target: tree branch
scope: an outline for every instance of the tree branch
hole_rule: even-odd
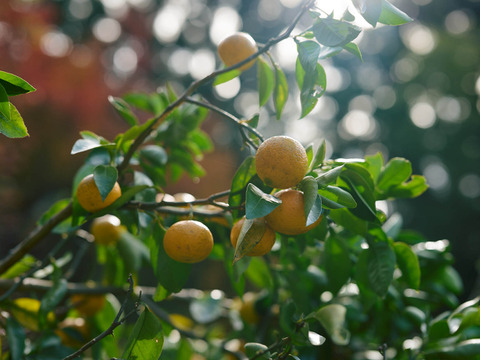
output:
[[[72,201],[66,207],[48,220],[45,224],[37,226],[35,230],[24,240],[9,252],[9,253],[5,258],[0,261],[0,276],[24,256],[46,236],[50,233],[53,228],[66,219],[71,216],[73,210]]]

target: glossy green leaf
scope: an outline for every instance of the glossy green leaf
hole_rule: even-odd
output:
[[[330,184],[332,184],[336,182],[340,174],[343,169],[343,165],[336,167],[324,173],[319,174],[319,175],[316,179],[318,184],[320,187],[324,187]]]
[[[139,152],[140,158],[146,160],[154,166],[163,167],[167,164],[168,158],[168,154],[164,148],[157,145],[147,145],[142,147]]]
[[[334,343],[338,345],[345,345],[349,344],[350,334],[344,326],[346,315],[346,310],[345,306],[338,304],[329,304],[322,307],[315,312],[310,314],[306,316],[305,320],[311,319],[315,319],[320,322],[327,332],[331,338]]]
[[[303,68],[299,60],[297,58],[296,71],[296,75],[297,83],[300,89],[301,113],[301,119],[311,112],[315,106],[318,100],[326,91],[326,74],[324,69],[321,64],[317,63],[316,66],[312,72],[306,72]]]
[[[341,187],[347,188],[357,204],[357,207],[351,210],[356,216],[371,222],[377,222],[376,212],[373,180],[370,173],[362,165],[353,163],[344,164],[344,168],[340,175],[337,184]]]
[[[130,334],[126,348],[122,356],[123,359],[128,360],[148,360],[160,358],[162,352],[164,340],[161,322],[157,317],[146,308],[145,308],[135,324],[134,328]]]
[[[457,343],[447,343],[443,345],[436,347],[432,349],[429,349],[424,352],[425,359],[430,360],[470,360],[477,359],[480,352],[480,338],[478,338],[465,340]]]
[[[255,176],[256,172],[255,163],[255,156],[248,156],[242,163],[237,170],[233,178],[231,186],[231,190],[228,202],[230,206],[234,207],[239,206],[242,202],[244,198],[244,191],[242,191],[247,185],[251,179]]]
[[[32,255],[28,254],[26,254],[6,271],[2,274],[0,276],[1,279],[14,279],[14,278],[23,274],[29,270],[36,264],[37,260]]]
[[[410,288],[417,290],[419,289],[421,277],[421,272],[419,263],[418,258],[411,248],[407,244],[399,242],[395,242],[393,246],[395,253],[398,267],[402,273],[402,277],[407,283]]]
[[[250,282],[259,288],[264,289],[272,289],[274,284],[273,283],[273,275],[270,270],[269,266],[263,257],[251,257],[250,264],[245,272],[245,276],[247,277]]]
[[[384,167],[378,177],[376,185],[380,191],[388,191],[389,188],[396,186],[402,183],[407,180],[410,176],[412,172],[412,168],[411,163],[407,160],[403,158],[392,158]]]
[[[318,190],[318,185],[315,179],[311,176],[306,176],[299,184],[299,189],[303,192],[304,196],[304,207],[305,217],[307,220],[307,226],[315,222],[315,220],[309,224],[308,218],[313,207],[314,207],[316,200],[318,196],[317,192]]]
[[[348,246],[342,238],[329,236],[325,241],[325,247],[324,251],[325,255],[325,268],[328,280],[329,290],[335,294],[344,286],[350,277],[352,269],[352,264],[350,257]]]
[[[342,207],[355,208],[357,204],[353,196],[347,191],[339,187],[335,186],[328,185],[318,190],[318,194],[325,198],[329,199]]]
[[[81,133],[82,139],[77,140],[74,145],[71,151],[71,155],[101,147],[114,147],[115,144],[109,142],[103,138],[89,131],[82,131]]]
[[[24,359],[25,344],[26,336],[24,328],[11,316],[6,318],[6,336],[10,352],[10,358],[17,360]]]
[[[325,159],[326,149],[326,144],[325,140],[322,140],[316,152],[312,162],[311,161],[310,169],[312,170],[322,165]]]
[[[351,42],[343,46],[343,49],[355,56],[361,61],[363,62],[363,57],[361,51],[359,47],[356,43]]]
[[[380,15],[382,11],[382,0],[352,0],[352,2],[355,6],[363,18],[374,27],[375,27],[379,19]]]
[[[257,60],[257,71],[259,103],[260,107],[264,106],[270,97],[274,89],[275,83],[275,75],[274,70],[270,67],[269,63],[265,61],[261,56]]]
[[[244,349],[245,347],[245,353],[248,358],[262,359],[266,360],[270,359],[270,351],[269,351],[267,346],[263,344],[259,343],[256,343],[250,342],[245,344]]]
[[[363,235],[368,231],[368,223],[364,220],[358,217],[353,214],[346,208],[337,208],[330,211],[329,216],[336,224],[340,225],[346,229],[354,234]]]
[[[392,247],[387,241],[386,236],[380,228],[375,228],[369,231],[369,236],[367,237],[369,246],[368,251],[367,265],[368,269],[368,278],[370,287],[377,295],[381,297],[385,296],[392,281],[395,268],[396,260],[395,252]]]
[[[218,75],[215,79],[213,83],[214,86],[218,86],[219,85],[227,82],[237,77],[241,74],[241,71],[237,69],[234,69],[222,74]]]
[[[403,25],[414,20],[405,13],[396,7],[386,0],[382,0],[382,10],[378,22],[387,25]]]
[[[8,119],[0,112],[0,133],[1,133],[10,138],[21,138],[25,137],[29,135],[26,127],[24,123],[23,119],[18,111],[15,106],[11,103],[9,103],[10,118]]]
[[[317,64],[320,51],[320,46],[316,41],[306,40],[308,41],[299,42],[297,43],[298,59],[304,71],[309,74],[314,72]]]
[[[318,42],[326,46],[332,47],[343,46],[349,43],[357,37],[361,33],[361,28],[348,22],[329,17],[320,19],[313,25],[312,30]]]
[[[276,114],[276,119],[280,119],[289,94],[288,87],[288,83],[285,74],[282,69],[275,65],[275,85],[273,97]]]
[[[111,104],[127,123],[128,125],[133,126],[138,125],[138,120],[135,115],[129,107],[128,103],[124,100],[121,98],[110,96],[109,95],[108,99]]]
[[[375,155],[367,156],[365,158],[365,163],[364,165],[370,173],[374,181],[374,183],[377,183],[378,179],[379,176],[382,170],[384,163],[384,161],[383,156],[381,152],[377,152]]]
[[[378,199],[393,198],[414,198],[419,196],[425,192],[429,187],[424,176],[418,175],[412,175],[409,181],[398,185],[391,188],[385,193],[380,195]]]
[[[253,219],[265,216],[274,210],[278,206],[281,204],[281,200],[277,198],[272,195],[264,193],[263,191],[253,184],[251,182],[247,187],[246,194],[245,213],[247,219]]]
[[[262,238],[266,230],[266,225],[263,220],[257,221],[254,219],[249,219],[245,219],[238,237],[233,260],[233,263],[235,263],[241,259],[251,251],[258,243]]]
[[[113,188],[118,178],[118,172],[116,167],[108,165],[100,165],[95,168],[93,175],[95,183],[100,193],[102,200],[104,201]]]
[[[123,261],[127,268],[129,272],[136,273],[140,270],[143,263],[148,263],[150,259],[149,250],[145,244],[140,240],[132,234],[128,232],[123,232],[116,246]]]
[[[66,279],[62,278],[58,278],[54,280],[53,285],[45,294],[42,299],[38,315],[40,327],[43,327],[47,320],[47,314],[55,309],[59,303],[63,300],[67,293],[68,289],[68,284]]]
[[[0,82],[0,120],[3,121],[10,121],[10,115],[11,113],[10,108],[10,104],[8,96],[6,91]]]
[[[13,96],[27,93],[32,92],[36,90],[33,86],[21,78],[13,74],[4,71],[0,71],[0,84],[5,90],[8,96]]]

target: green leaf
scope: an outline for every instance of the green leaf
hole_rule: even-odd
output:
[[[113,166],[107,165],[98,165],[95,169],[93,174],[95,183],[101,195],[102,201],[104,201],[113,188],[118,178],[118,173],[117,169]]]
[[[217,76],[214,81],[213,84],[215,86],[222,84],[231,80],[237,77],[241,74],[241,71],[237,69],[236,69],[223,73]]]
[[[369,231],[367,238],[369,246],[367,250],[368,254],[367,260],[368,278],[370,287],[377,295],[381,297],[385,296],[393,279],[393,274],[395,269],[396,259],[395,253],[382,230],[378,226]]]
[[[361,33],[361,28],[348,22],[334,19],[330,17],[320,19],[313,25],[312,30],[318,42],[326,46],[332,47],[343,46],[349,43],[357,37]]]
[[[120,238],[116,246],[118,248],[120,256],[121,256],[129,272],[136,273],[140,270],[143,263],[148,263],[150,259],[149,250],[145,244],[132,234],[126,231],[122,233]]]
[[[14,278],[23,274],[32,268],[36,263],[36,259],[32,255],[26,254],[6,271],[4,273],[0,275],[0,278],[5,279],[14,279]]]
[[[382,170],[384,163],[383,157],[381,152],[377,152],[375,155],[367,156],[365,158],[365,163],[364,165],[370,173],[375,183],[377,183],[378,179],[379,176]]]
[[[250,260],[250,264],[245,272],[246,277],[250,280],[251,283],[259,288],[264,289],[272,289],[274,284],[273,283],[273,276],[268,265],[263,257],[252,257]]]
[[[285,75],[281,68],[275,65],[275,85],[273,97],[276,114],[276,119],[280,119],[282,113],[288,97],[289,92],[288,91],[288,83]]]
[[[314,72],[317,64],[320,51],[320,46],[317,42],[308,40],[307,41],[299,42],[297,43],[298,59],[301,65],[305,72],[309,74]]]
[[[307,176],[299,183],[299,188],[304,194],[304,207],[305,217],[307,220],[306,226],[313,224],[321,215],[321,198],[320,201],[320,213],[316,219],[309,219],[311,211],[316,203],[318,196],[318,185],[315,179],[311,176]],[[316,208],[314,212],[319,211]],[[311,218],[315,217],[316,213],[313,217]],[[311,222],[309,221],[314,220]]]
[[[402,273],[402,276],[405,280],[410,288],[418,290],[420,286],[421,275],[421,271],[417,255],[414,252],[407,244],[399,242],[395,242],[393,246],[395,253],[398,267]]]
[[[245,194],[243,190],[254,176],[255,176],[256,172],[255,163],[255,156],[248,156],[242,163],[236,172],[233,178],[231,186],[231,191],[229,197],[228,202],[231,207],[236,207],[242,204]]]
[[[245,219],[238,237],[233,260],[233,263],[235,263],[241,259],[246,255],[259,243],[263,236],[266,230],[266,225],[264,220],[257,221],[256,219],[249,219]]]
[[[353,196],[347,191],[339,187],[335,186],[328,185],[318,190],[318,194],[325,198],[326,198],[335,203],[340,206],[335,208],[345,207],[350,208],[356,208],[357,204]]]
[[[272,195],[264,193],[263,191],[253,184],[251,183],[247,185],[246,197],[245,210],[247,219],[253,219],[265,216],[274,210],[278,206],[281,204],[281,200],[277,198]]]
[[[0,71],[0,84],[5,90],[8,96],[13,96],[28,93],[37,90],[27,82],[21,78],[8,72]]]
[[[359,60],[363,62],[363,57],[360,49],[356,43],[351,42],[343,46],[343,49],[357,57]]]
[[[320,187],[323,187],[336,182],[338,177],[343,169],[343,165],[336,167],[324,173],[322,173],[316,178],[317,182]]]
[[[296,67],[296,75],[297,83],[301,91],[300,90],[301,110],[302,108],[301,119],[311,112],[315,106],[318,100],[326,91],[326,74],[324,69],[318,62],[312,72],[306,72],[303,68],[298,58],[297,60]]]
[[[259,106],[261,107],[265,105],[273,91],[275,83],[275,75],[273,70],[268,63],[260,56],[257,61],[258,65],[257,70],[258,82]]]
[[[25,137],[29,135],[26,127],[24,123],[23,119],[18,111],[12,103],[9,103],[10,113],[10,118],[8,119],[0,112],[0,133],[1,133],[10,138],[21,138]]]
[[[6,335],[10,352],[10,358],[13,360],[24,359],[25,344],[26,336],[24,328],[11,316],[6,318]]]
[[[401,25],[413,21],[407,14],[397,8],[386,0],[382,0],[382,10],[378,22],[387,25]]]
[[[62,278],[57,278],[53,283],[53,285],[42,298],[39,313],[39,323],[41,328],[46,322],[48,313],[56,308],[57,306],[63,299],[67,293],[68,289],[68,284],[66,279]]]
[[[364,19],[374,27],[375,27],[379,19],[380,15],[382,11],[382,0],[351,0],[357,9]]]
[[[133,126],[138,125],[138,120],[135,115],[131,110],[127,102],[121,98],[110,96],[109,95],[108,100],[115,109],[130,126]]]
[[[71,151],[71,155],[90,150],[95,148],[104,147],[108,148],[109,147],[114,147],[115,144],[109,142],[103,138],[89,131],[82,131],[81,133],[82,139],[77,140],[74,145]]]
[[[180,291],[184,286],[190,274],[191,268],[191,264],[180,263],[170,258],[166,253],[163,246],[163,242],[164,230],[157,225],[153,225],[153,235],[149,237],[148,246],[150,250],[150,260],[156,277],[160,285],[161,285],[170,293],[175,293]]]
[[[139,154],[141,159],[148,160],[152,165],[160,167],[164,167],[167,163],[168,159],[168,154],[164,148],[157,145],[146,145],[140,149]]]
[[[10,105],[10,104],[6,90],[4,88],[0,82],[0,119],[3,121],[10,121],[11,116]]]
[[[310,169],[312,170],[322,165],[325,159],[326,149],[326,143],[324,139],[320,144],[315,154],[315,156],[311,164]]]
[[[271,358],[270,355],[270,351],[269,351],[267,346],[263,344],[259,343],[255,343],[249,342],[251,343],[247,343],[244,345],[245,351],[245,353],[248,358],[263,359],[267,360]]]
[[[458,343],[448,344],[430,349],[424,351],[425,359],[430,360],[468,360],[477,359],[480,352],[480,339],[478,338],[461,341]]]
[[[335,295],[349,279],[352,269],[352,264],[350,257],[348,246],[342,238],[329,236],[326,240],[324,252],[325,254],[325,268],[327,275],[329,288]]]
[[[327,332],[331,338],[334,343],[338,345],[345,345],[349,344],[350,334],[347,329],[344,328],[345,319],[346,315],[346,310],[345,306],[338,304],[329,304],[322,307],[315,312],[310,314],[305,317],[306,320],[311,319],[315,319],[320,322]]]
[[[357,204],[356,208],[349,210],[357,216],[365,220],[373,222],[377,222],[374,191],[374,184],[370,173],[362,165],[353,163],[344,164],[344,168],[340,175],[337,184],[341,187],[347,188]]]
[[[351,213],[347,208],[343,208],[336,209],[330,210],[329,216],[336,224],[340,225],[346,229],[354,234],[365,235],[368,229],[368,223],[364,220],[358,217]]]
[[[145,360],[158,359],[162,352],[164,340],[161,322],[157,317],[146,308],[145,308],[135,324],[135,325],[129,337],[127,346],[122,356],[123,359],[130,360]]]
[[[384,167],[378,177],[376,186],[380,191],[385,192],[392,187],[400,184],[407,180],[410,176],[412,172],[412,168],[411,163],[407,160],[403,158],[392,158]]]
[[[394,198],[412,198],[417,197],[424,193],[429,187],[424,176],[418,175],[412,175],[411,180],[402,184],[393,187],[388,190],[388,192],[379,196],[379,199],[384,199],[389,197]]]

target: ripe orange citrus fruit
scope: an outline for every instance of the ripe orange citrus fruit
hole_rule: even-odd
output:
[[[250,256],[262,256],[268,253],[272,248],[275,242],[276,235],[274,231],[266,224],[264,218],[259,218],[254,221],[262,222],[266,225],[264,234],[259,242],[255,246],[247,255]],[[233,225],[230,235],[230,240],[233,247],[236,248],[237,242],[243,225],[245,220],[245,216],[238,221]]]
[[[217,49],[219,56],[223,63],[228,67],[234,65],[243,60],[256,53],[258,49],[255,40],[249,34],[242,32],[238,32],[227,37],[220,42]],[[238,68],[238,69],[242,71],[251,67],[255,62],[255,58]]]
[[[304,206],[304,197],[303,192],[291,189],[286,190],[281,190],[273,195],[283,201],[281,204],[265,217],[267,223],[274,231],[288,235],[295,235],[302,234],[316,227],[321,222],[322,216],[314,223],[306,227],[306,220]]]
[[[83,208],[87,211],[92,212],[92,213],[103,209],[110,205],[121,196],[121,189],[117,181],[113,188],[103,202],[100,193],[96,184],[94,180],[93,173],[83,178],[79,184],[77,189],[76,194],[78,201]]]
[[[195,220],[181,220],[169,227],[164,236],[163,243],[164,248],[167,255],[178,262],[187,263],[194,263],[202,261],[208,257],[213,248],[214,241],[211,233],[207,226],[200,222]]]
[[[121,225],[120,219],[116,216],[107,214],[107,215],[102,216],[94,219],[91,224],[90,231],[93,236],[96,243],[104,245],[111,245],[115,244],[119,241],[122,234],[126,231],[125,227]]]
[[[75,294],[71,296],[71,301],[74,307],[81,315],[88,316],[92,316],[101,310],[102,310],[105,305],[106,301],[105,295],[101,294]]]
[[[274,136],[264,141],[258,148],[255,158],[256,170],[258,175],[265,184],[274,188],[283,189],[289,188],[298,184],[304,177],[308,170],[308,160],[306,152],[303,146],[296,140],[287,136]]]

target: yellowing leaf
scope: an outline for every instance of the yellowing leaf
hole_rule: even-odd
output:
[[[39,312],[41,304],[40,300],[29,298],[16,298],[12,303],[11,313],[20,324],[24,327],[31,330],[36,331],[40,331],[39,320]],[[47,316],[47,322],[51,323],[55,321],[55,316],[53,312],[49,312]]]

